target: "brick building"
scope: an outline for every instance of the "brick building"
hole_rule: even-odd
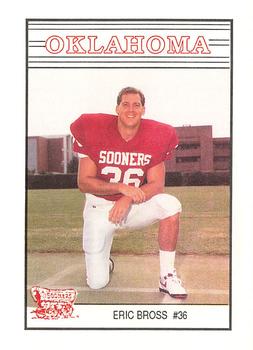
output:
[[[231,151],[230,138],[214,138],[213,141],[213,145],[214,165],[214,171],[225,170],[231,169],[230,168]]]
[[[28,171],[36,173],[67,173],[67,167],[68,163],[72,160],[73,156],[72,147],[72,137],[69,135],[65,135],[63,136],[56,136],[44,137],[38,136],[28,137],[27,148],[27,161]]]
[[[227,172],[230,168],[230,159],[231,155],[230,148],[230,138],[212,138],[212,126],[184,126],[182,127],[176,127],[177,134],[179,139],[179,144],[176,150],[175,150],[173,159],[166,162],[166,170],[170,172],[210,172],[222,170]]]

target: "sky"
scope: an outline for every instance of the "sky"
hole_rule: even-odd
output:
[[[30,69],[28,83],[28,136],[41,136],[69,134],[69,124],[84,113],[115,113],[116,100],[118,92],[124,87],[133,86],[142,90],[146,98],[146,109],[145,118],[152,119],[167,123],[176,127],[186,125],[213,125],[213,137],[230,137],[230,70],[222,69],[215,70],[208,69],[118,69]]]

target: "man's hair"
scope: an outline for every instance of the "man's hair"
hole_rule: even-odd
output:
[[[145,104],[145,97],[143,93],[139,90],[133,87],[125,87],[127,88],[123,88],[119,93],[117,99],[117,104],[118,106],[121,102],[122,98],[123,95],[128,94],[139,94],[141,101],[142,106],[146,105]]]

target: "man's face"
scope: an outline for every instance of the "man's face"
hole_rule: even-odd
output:
[[[139,95],[140,94],[130,94],[132,93],[123,95],[120,103],[116,108],[116,112],[118,115],[118,121],[121,125],[122,126],[128,128],[135,128],[139,126],[141,119],[141,118],[145,111],[145,107],[143,105],[142,107],[141,99]]]

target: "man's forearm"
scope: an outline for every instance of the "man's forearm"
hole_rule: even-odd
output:
[[[111,195],[120,193],[120,184],[118,183],[114,183],[108,182],[92,177],[87,177],[86,176],[85,181],[82,181],[78,180],[78,187],[81,192],[85,193],[89,193],[97,195]]]
[[[153,197],[153,196],[157,194],[165,192],[164,191],[164,185],[156,182],[152,182],[145,184],[140,187],[141,189],[145,194],[146,200],[148,200]]]
[[[108,182],[98,179],[94,177],[85,177],[85,179],[78,179],[78,186],[80,191],[84,193],[90,193],[96,195],[112,195],[120,193],[127,197],[131,197],[134,203],[139,203],[145,201],[149,199],[155,195],[164,191],[164,186],[156,181],[150,182],[138,188],[121,183],[116,183]]]

